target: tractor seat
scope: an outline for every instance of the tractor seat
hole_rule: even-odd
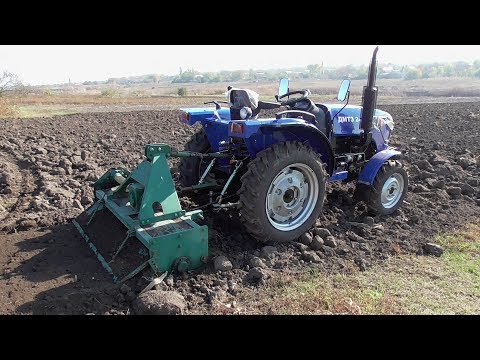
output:
[[[258,102],[259,95],[255,92],[251,90],[245,89],[238,89],[232,88],[227,94],[230,104],[230,116],[231,120],[243,120],[240,115],[240,110],[245,107],[249,108],[252,114],[258,107]]]
[[[318,112],[315,115],[317,123],[316,125],[318,129],[326,135],[327,135],[327,123],[328,125],[327,115],[328,109],[323,105],[317,105]]]
[[[321,106],[317,106],[312,100],[308,99],[304,99],[304,100],[297,102],[294,107],[290,112],[298,112],[310,114],[312,116],[308,116],[303,114],[302,118],[310,122],[316,126],[320,131],[326,134],[326,130],[327,125],[326,116],[325,110]]]
[[[324,109],[316,105],[312,100],[308,99],[307,98],[306,104],[307,106],[306,111],[314,115],[315,116],[315,120],[314,125],[316,125],[319,130],[325,134],[326,134],[326,126],[327,124],[326,119],[326,115]]]

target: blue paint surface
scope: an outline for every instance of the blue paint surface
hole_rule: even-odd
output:
[[[299,141],[312,147],[321,157],[326,166],[326,170],[331,177],[331,181],[343,180],[343,172],[334,173],[335,161],[333,150],[328,139],[315,125],[302,119],[294,118],[285,118],[277,119],[273,118],[240,120],[230,121],[230,108],[224,108],[217,110],[213,107],[207,108],[185,108],[180,110],[189,114],[187,122],[190,126],[200,122],[205,130],[213,151],[219,151],[219,142],[227,140],[231,137],[243,138],[250,155],[253,159],[261,151],[279,142],[286,141]],[[366,165],[360,176],[360,181],[371,184],[382,164],[390,157],[400,153],[389,149],[388,142],[392,130],[387,125],[392,119],[391,115],[384,111],[377,109],[375,111],[372,132],[372,139],[378,152]],[[330,122],[329,128],[333,129],[333,135],[337,137],[359,137],[363,134],[361,114],[363,109],[357,105],[329,104],[323,104],[327,111],[326,117]],[[230,123],[243,124],[243,130],[241,134],[230,132]],[[222,167],[228,170],[228,164],[224,163]]]
[[[387,149],[377,153],[371,158],[363,169],[358,178],[358,182],[364,184],[369,185],[373,184],[373,182],[378,172],[386,161],[390,159],[395,156],[401,155],[401,152],[394,149]]]

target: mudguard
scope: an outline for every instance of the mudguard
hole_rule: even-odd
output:
[[[252,158],[256,157],[257,153],[271,146],[276,143],[284,141],[299,141],[310,146],[320,155],[322,160],[326,166],[326,171],[331,176],[335,168],[335,159],[333,149],[327,137],[314,125],[300,119],[281,118],[283,119],[252,120],[245,123],[244,132],[240,134],[234,133],[229,129],[229,136],[240,137],[244,138],[245,143]],[[243,123],[241,122],[233,121],[230,123]]]
[[[179,118],[180,122],[184,123],[191,126],[200,121],[203,125],[205,121],[219,121],[223,120],[230,121],[230,112],[229,108],[224,108],[217,110],[214,108],[180,108]]]
[[[230,112],[229,108],[224,108],[216,110],[215,108],[182,108],[179,115],[180,122],[192,126],[199,122],[204,129],[213,151],[219,151],[219,143],[224,140],[228,139],[228,126],[230,119]]]
[[[398,157],[402,153],[394,149],[388,149],[379,152],[375,154],[372,158],[370,158],[368,162],[361,172],[357,181],[358,183],[368,185],[372,185],[376,176],[378,172],[386,161],[394,157]]]

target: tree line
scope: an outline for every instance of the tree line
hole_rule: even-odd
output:
[[[210,72],[203,73],[190,68],[171,78],[171,83],[186,83],[197,82],[204,83],[219,82],[252,81],[270,80],[276,81],[283,77],[287,77],[291,79],[327,79],[338,80],[346,78],[357,80],[367,79],[368,67],[364,65],[357,66],[349,65],[333,68],[327,68],[319,64],[312,64],[304,68],[283,69],[258,71],[252,70],[222,71],[214,73]],[[477,60],[470,64],[464,61],[448,63],[438,63],[414,65],[379,64],[376,78],[392,78],[409,80],[416,79],[447,77],[473,77],[480,78],[480,60]]]
[[[348,78],[355,80],[363,80],[367,78],[368,66],[363,65],[357,66],[349,65],[337,67],[325,67],[321,64],[313,64],[303,67],[285,69],[263,70],[244,70],[209,72],[201,72],[194,69],[180,70],[179,74],[171,76],[154,74],[133,77],[113,78],[108,79],[106,83],[125,85],[130,85],[142,83],[158,83],[162,81],[168,81],[172,83],[207,83],[249,81],[277,81],[281,78],[287,77],[291,79],[328,79],[337,80]],[[377,78],[403,79],[407,80],[446,77],[461,77],[480,78],[480,59],[470,63],[461,61],[446,63],[438,63],[411,65],[379,64],[377,74]],[[87,81],[83,85],[93,85],[105,83],[100,81],[91,82]]]
[[[354,80],[363,80],[367,78],[368,67],[364,65],[357,66],[349,65],[338,67],[325,67],[321,64],[311,64],[305,67],[269,70],[244,70],[209,72],[199,72],[194,69],[180,70],[178,75],[151,74],[139,76],[116,78],[111,78],[106,81],[85,81],[82,85],[115,84],[127,86],[137,84],[154,84],[165,81],[173,83],[209,83],[247,81],[253,82],[266,81],[276,81],[285,77],[292,79],[327,79],[338,80],[346,78]],[[407,80],[446,77],[480,78],[480,59],[470,63],[461,61],[446,63],[437,63],[413,65],[378,64],[377,79],[403,79]],[[4,70],[0,75],[0,96],[6,91],[23,86],[16,75]]]

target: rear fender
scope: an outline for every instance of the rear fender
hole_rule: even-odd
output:
[[[229,108],[224,108],[216,110],[215,108],[182,108],[179,115],[180,122],[192,126],[199,122],[204,129],[213,152],[219,151],[219,143],[224,140],[228,139],[228,126],[230,118],[230,112]]]
[[[357,181],[358,183],[368,185],[372,185],[376,176],[378,172],[386,161],[390,159],[399,158],[402,153],[394,149],[388,149],[379,152],[375,154],[372,158],[370,158],[366,165],[362,170]]]
[[[216,110],[215,108],[181,108],[180,111],[179,118],[180,122],[184,123],[191,126],[200,121],[203,125],[205,121],[213,121],[230,120],[230,112],[229,108],[224,108]]]
[[[280,124],[271,123],[259,126],[255,131],[246,131],[245,142],[251,157],[255,158],[257,153],[279,142],[286,141],[298,141],[310,146],[320,155],[323,162],[326,166],[326,170],[329,175],[333,173],[335,166],[335,162],[334,153],[331,145],[326,136],[317,128],[313,125],[299,120],[293,122]],[[245,129],[249,129],[248,125]]]

